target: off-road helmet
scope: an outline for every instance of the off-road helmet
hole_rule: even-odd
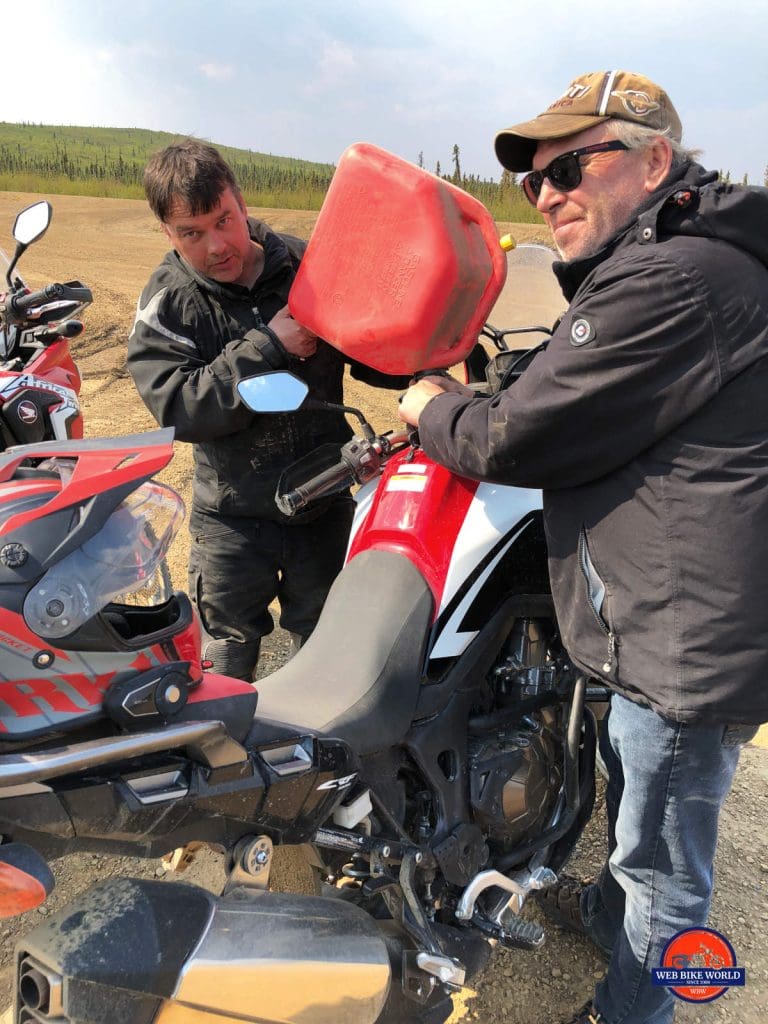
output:
[[[129,728],[134,721],[150,723],[179,709],[201,676],[199,623],[185,594],[165,592],[153,584],[185,512],[180,498],[171,488],[150,479],[173,457],[171,429],[130,437],[84,441],[51,442],[14,448],[0,454],[0,740],[24,740],[81,726],[104,715]]]

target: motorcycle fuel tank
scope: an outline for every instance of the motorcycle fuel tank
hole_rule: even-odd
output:
[[[506,274],[506,260],[492,216],[479,201],[456,186],[374,145],[359,142],[343,152],[288,299],[292,316],[347,355],[384,373],[401,374],[453,365],[464,360],[476,343],[478,334],[503,285]]]

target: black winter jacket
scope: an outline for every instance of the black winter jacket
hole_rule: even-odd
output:
[[[294,237],[273,232],[262,222],[249,218],[250,236],[264,247],[265,266],[254,288],[220,284],[194,271],[175,251],[168,253],[141,294],[128,347],[128,366],[140,395],[160,425],[174,427],[177,439],[194,443],[195,476],[193,486],[193,507],[206,512],[284,521],[273,500],[280,473],[291,463],[324,443],[343,444],[352,433],[342,413],[316,409],[283,414],[254,414],[238,399],[237,383],[245,377],[275,369],[287,369],[307,382],[314,397],[337,403],[343,402],[344,357],[338,350],[321,341],[314,356],[303,361],[290,357],[274,334],[263,328],[286,301],[306,243]],[[368,382],[388,386],[402,386],[406,383],[353,363],[352,374]]]
[[[721,184],[695,164],[655,193],[634,221],[594,258],[554,265],[570,305],[548,347],[510,389],[487,400],[446,393],[429,402],[420,419],[419,435],[428,454],[466,476],[544,489],[545,522],[556,611],[567,648],[577,665],[631,699],[679,721],[758,723],[768,720],[768,189]]]

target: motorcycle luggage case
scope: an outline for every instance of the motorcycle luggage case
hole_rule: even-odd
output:
[[[422,369],[452,366],[467,357],[505,281],[507,260],[499,244],[495,223],[483,204],[454,185],[372,144],[356,143],[343,152],[289,296],[289,307],[293,317],[350,357],[388,374],[409,374]]]

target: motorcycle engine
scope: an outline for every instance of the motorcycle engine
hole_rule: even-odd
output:
[[[542,829],[550,818],[562,784],[564,718],[563,705],[557,692],[558,665],[551,655],[553,624],[549,620],[521,618],[517,621],[503,653],[493,672],[491,682],[495,709],[491,713],[475,718],[472,723],[469,743],[470,799],[474,820],[488,838],[503,849],[511,848]]]

